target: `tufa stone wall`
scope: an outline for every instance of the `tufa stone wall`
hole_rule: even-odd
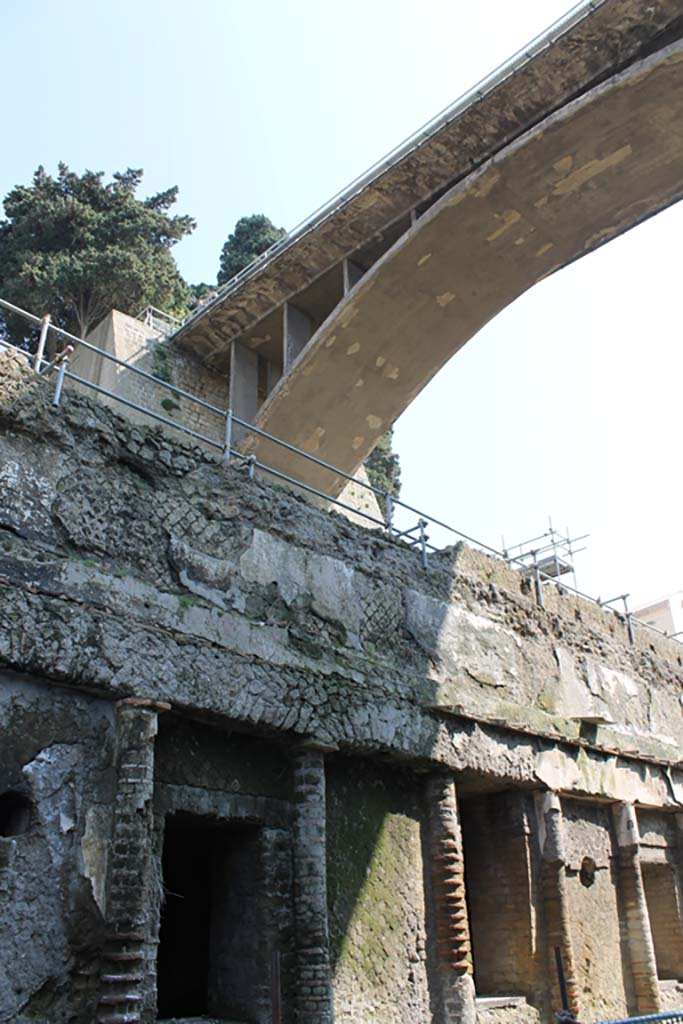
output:
[[[657,979],[657,958],[670,956],[660,937],[679,912],[648,865],[667,865],[680,886],[683,722],[679,645],[639,630],[633,646],[619,617],[553,590],[539,609],[524,579],[503,563],[460,546],[433,557],[426,572],[414,551],[213,460],[202,450],[116,416],[110,408],[71,391],[54,410],[50,385],[0,359],[0,532],[0,704],[5,741],[0,752],[0,820],[20,834],[0,836],[0,888],[4,891],[0,970],[0,1021],[112,1022],[116,1013],[151,1024],[181,969],[205,980],[192,1016],[234,1016],[269,1024],[277,997],[285,1024],[357,1021],[361,1024],[474,1024],[476,988],[516,986],[500,1004],[478,1007],[486,1024],[550,1020],[554,1010],[552,942],[563,948],[573,1002],[586,1020],[660,1008],[676,998],[675,979]],[[169,944],[170,880],[193,889],[207,916],[182,963]],[[610,723],[582,735],[580,717],[597,711]],[[186,849],[196,852],[201,871],[184,868]]]
[[[426,956],[426,926],[421,835],[423,812],[418,781],[414,775],[347,758],[332,758],[327,767],[328,835],[328,894],[331,950],[335,997],[335,1020],[342,1023],[376,1019],[396,1024],[406,1019],[429,1020],[429,999]]]
[[[111,704],[86,695],[58,689],[41,681],[30,681],[10,673],[3,673],[0,682],[0,794],[19,794],[28,802],[29,814],[24,830],[3,829],[0,838],[0,898],[2,962],[0,968],[0,1021],[91,1024],[94,1018],[99,953],[105,940],[106,884],[115,782],[112,766],[115,743],[114,716]]]
[[[628,1007],[633,1004],[633,992],[629,989],[630,977],[628,946],[622,933],[616,878],[616,854],[610,810],[608,806],[593,805],[569,800],[563,802],[567,879],[567,898],[571,911],[571,927],[579,1005],[584,1013],[584,1007],[590,1007],[590,1013],[601,1021],[628,1016]]]

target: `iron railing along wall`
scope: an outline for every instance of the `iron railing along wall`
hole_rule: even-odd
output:
[[[72,381],[128,408],[132,409],[217,450],[226,464],[236,460],[244,464],[251,479],[258,470],[363,519],[382,530],[388,538],[418,550],[424,569],[429,568],[429,554],[441,550],[430,543],[427,530],[430,525],[441,529],[461,541],[532,576],[535,598],[539,606],[544,607],[544,587],[552,583],[560,593],[566,592],[612,612],[625,623],[630,642],[635,643],[634,624],[660,636],[681,642],[678,634],[671,635],[637,618],[629,611],[625,594],[604,602],[542,571],[537,564],[528,565],[523,556],[511,556],[434,517],[380,489],[277,437],[236,416],[231,409],[223,409],[112,354],[54,325],[48,316],[40,318],[0,298],[0,307],[25,319],[40,330],[39,349],[34,356],[0,338],[0,345],[20,353],[40,375],[57,372],[53,403],[57,408],[61,403],[65,381]],[[69,370],[70,357],[78,347],[93,353],[220,417],[224,423],[224,440],[219,441],[83,377]],[[307,461],[315,464],[373,494],[385,515],[381,519],[278,469],[242,452],[233,445],[234,426],[241,427],[248,434],[257,435]],[[66,349],[49,363],[42,355],[49,330],[67,341]],[[395,527],[396,510],[418,517],[415,525],[405,529]],[[616,601],[623,601],[624,612],[609,607]]]

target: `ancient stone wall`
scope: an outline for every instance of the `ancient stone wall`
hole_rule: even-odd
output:
[[[47,646],[26,640],[47,630],[60,651],[60,674],[113,695],[136,693],[261,724],[371,749],[388,746],[404,756],[433,758],[454,768],[469,767],[514,781],[540,782],[559,788],[672,806],[679,782],[674,768],[671,784],[656,762],[674,763],[683,733],[678,644],[642,635],[632,648],[617,617],[566,595],[548,593],[546,610],[538,608],[520,576],[502,563],[462,548],[434,556],[426,573],[415,554],[402,545],[315,510],[294,495],[247,479],[238,468],[226,470],[197,450],[173,443],[165,434],[132,426],[76,395],[57,411],[41,400],[20,402],[6,418],[2,449],[2,571],[8,582],[2,600],[16,627],[3,638],[5,660],[25,667],[45,665]],[[582,737],[578,718],[549,706],[549,692],[600,703],[613,721],[591,741]],[[66,642],[74,630],[100,637],[96,648]]]
[[[615,859],[616,855],[610,807],[568,800],[563,802],[563,807],[567,876],[567,898],[571,911],[571,927],[580,1008],[589,1007],[592,1015],[602,1020],[628,1016],[628,1006],[633,1004],[633,994],[629,989],[630,972],[628,947],[621,934]]]
[[[683,719],[679,645],[640,630],[630,645],[624,622],[613,614],[550,589],[540,609],[525,579],[504,563],[461,546],[433,556],[426,571],[413,550],[213,460],[201,449],[173,442],[166,433],[122,420],[100,403],[70,392],[58,410],[51,405],[50,386],[10,362],[4,363],[9,400],[0,411],[0,653],[5,742],[0,753],[4,793],[25,792],[36,809],[28,833],[0,838],[0,884],[8,894],[10,949],[0,968],[0,1006],[9,1020],[89,1021],[123,997],[144,1024],[153,1020],[159,978],[156,945],[165,914],[160,882],[168,838],[176,833],[175,867],[182,873],[183,843],[197,843],[208,875],[240,875],[235,890],[218,889],[212,902],[224,911],[210,927],[208,1012],[244,1011],[243,992],[253,992],[249,1013],[261,1024],[268,1021],[278,977],[285,1021],[391,1024],[474,1022],[473,985],[486,943],[485,921],[494,914],[501,954],[484,953],[482,989],[512,986],[505,1003],[481,1008],[486,1021],[551,1019],[552,943],[562,947],[573,999],[586,1020],[669,1005],[676,980],[656,978],[673,954],[660,937],[676,918],[654,865],[666,864],[680,887]],[[220,968],[242,942],[225,921],[251,920],[245,962],[231,974]],[[134,963],[125,989],[110,954]],[[34,948],[21,971],[14,954],[30,939]],[[22,806],[8,803],[5,819],[19,822]],[[469,870],[473,957],[465,899]],[[49,882],[37,889],[33,876],[42,870]]]
[[[94,1019],[99,951],[104,941],[107,866],[114,788],[114,718],[111,703],[80,693],[69,692],[43,682],[4,672],[0,674],[0,794],[18,794],[29,804],[26,822],[0,828],[0,905],[2,909],[0,985],[0,1020],[21,1024],[49,1020],[61,1024],[71,1021],[88,1024]]]
[[[426,923],[422,852],[423,802],[418,779],[413,775],[358,760],[340,757],[327,762],[328,822],[328,894],[331,948],[335,995],[335,1021],[346,1024],[365,1019],[397,1024],[406,1019],[429,1020],[429,1002],[426,955]]]
[[[485,996],[518,995],[533,999],[539,991],[537,936],[537,923],[534,912],[531,858],[524,793],[510,791],[477,797],[470,797],[461,801],[461,816],[465,846],[466,877],[474,959],[474,973],[477,992]]]

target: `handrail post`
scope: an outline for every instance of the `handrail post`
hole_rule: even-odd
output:
[[[65,376],[69,361],[68,355],[60,362],[53,401],[53,406],[58,407],[60,406],[61,399]]]
[[[223,460],[226,465],[230,462],[231,458],[233,415],[231,407],[226,411],[225,434],[225,443]]]
[[[427,542],[428,538],[424,528],[427,526],[427,521],[421,518],[418,523],[420,534],[420,544],[422,565],[425,570],[428,569]]]
[[[632,613],[628,607],[628,595],[623,595],[622,599],[623,601],[629,639],[631,645],[635,645],[635,639],[632,620]]]
[[[49,327],[51,319],[50,314],[46,314],[42,320],[38,345],[34,360],[34,369],[36,372],[40,372],[40,367],[43,360],[43,356],[48,335]]]
[[[248,472],[248,476],[250,480],[254,479],[255,466],[256,462],[256,456],[252,454],[247,458]]]
[[[390,492],[386,492],[385,497],[385,513],[386,529],[390,538],[392,536],[393,528],[393,517],[394,511],[393,498]]]
[[[534,577],[536,597],[537,603],[539,607],[544,608],[544,604],[542,582],[538,564],[536,551],[533,552],[534,562]]]

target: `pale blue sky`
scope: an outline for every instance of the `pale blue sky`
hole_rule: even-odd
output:
[[[197,218],[197,231],[175,249],[181,270],[190,281],[214,280],[220,247],[239,215],[262,211],[288,229],[568,9],[565,0],[492,0],[486,5],[442,0],[348,0],[343,5],[310,0],[118,0],[1,0],[3,153],[0,165],[0,194],[29,179],[39,162],[53,172],[60,158],[79,171],[145,168],[144,194],[178,184],[179,210]],[[399,421],[396,436],[404,467],[404,498],[490,543],[513,542],[545,529],[548,514],[577,533],[591,532],[589,551],[578,558],[579,585],[605,597],[628,589],[641,602],[683,587],[683,557],[680,541],[680,386],[682,370],[679,240],[683,232],[683,209],[675,208],[533,289],[494,321],[449,364]]]

